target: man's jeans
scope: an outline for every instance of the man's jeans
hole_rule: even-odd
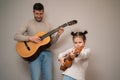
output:
[[[35,61],[29,62],[29,63],[31,78],[31,80],[41,80],[41,77],[42,75],[42,79],[45,80],[52,80],[52,64],[53,66],[52,61],[52,56],[51,52],[46,50],[47,51],[42,51],[38,57],[36,58],[38,59],[33,60]]]

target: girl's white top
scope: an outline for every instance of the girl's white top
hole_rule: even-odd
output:
[[[85,72],[87,68],[88,64],[88,59],[90,55],[90,48],[86,48],[84,47],[80,53],[74,60],[72,66],[65,70],[62,74],[69,76],[77,80],[85,80]],[[66,51],[59,54],[58,59],[60,59],[60,58],[65,56],[71,52],[74,48],[71,48],[67,50]]]

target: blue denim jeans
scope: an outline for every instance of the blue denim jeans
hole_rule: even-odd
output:
[[[76,80],[71,77],[66,75],[65,75],[63,76],[63,80]]]
[[[30,73],[31,75],[31,80],[41,80],[41,75],[42,77],[42,79],[45,80],[52,80],[52,56],[51,52],[46,50],[47,51],[42,51],[38,57],[36,58],[38,59],[33,60],[35,61],[29,62]]]

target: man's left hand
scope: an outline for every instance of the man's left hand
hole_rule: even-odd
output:
[[[62,27],[60,27],[57,34],[60,36],[64,31],[64,28]]]

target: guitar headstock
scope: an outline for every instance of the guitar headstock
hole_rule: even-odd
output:
[[[76,54],[80,52],[81,52],[81,51],[83,48],[83,46],[79,46],[81,47],[75,49],[74,54]]]
[[[67,22],[67,25],[70,26],[77,23],[77,20],[74,20]]]
[[[74,20],[70,21],[60,26],[60,27],[64,27],[73,25],[77,23],[77,20]]]

